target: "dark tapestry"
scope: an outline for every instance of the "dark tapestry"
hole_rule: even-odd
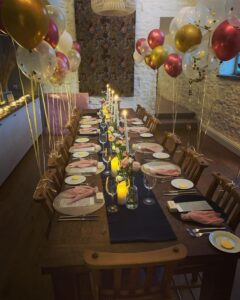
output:
[[[79,69],[80,91],[87,92],[93,96],[99,96],[104,89],[108,82],[120,96],[133,96],[134,74],[134,62],[132,56],[134,51],[135,37],[135,14],[125,17],[102,17],[92,12],[90,0],[75,0],[76,27],[77,35],[77,39],[81,44],[81,53],[82,61]]]

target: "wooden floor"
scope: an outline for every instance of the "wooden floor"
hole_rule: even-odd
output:
[[[33,149],[31,149],[2,186],[0,189],[0,291],[0,300],[53,300],[50,278],[41,275],[40,264],[40,259],[41,251],[44,246],[45,240],[44,232],[45,232],[46,217],[40,206],[32,202],[32,195],[38,179],[38,174],[35,162]],[[201,190],[205,191],[211,171],[216,170],[223,172],[226,175],[232,177],[236,175],[240,162],[238,157],[211,139],[212,138],[205,137],[202,151],[209,159],[213,160],[209,169],[204,173],[200,183]],[[240,281],[240,265],[236,273],[235,283],[231,300],[240,300],[240,295],[239,283]],[[200,290],[194,289],[192,294],[189,291],[181,290],[182,294],[182,299],[187,300],[194,299],[192,295],[197,295]],[[85,300],[91,300],[86,295]],[[178,284],[182,279],[178,277]],[[180,135],[184,140],[184,135]]]

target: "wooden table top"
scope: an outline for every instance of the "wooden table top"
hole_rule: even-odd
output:
[[[121,243],[111,244],[110,242],[107,218],[106,210],[105,206],[95,213],[99,216],[99,220],[95,222],[81,221],[58,222],[58,213],[55,214],[51,227],[48,240],[47,240],[42,259],[42,268],[46,273],[56,268],[78,267],[84,267],[84,263],[82,257],[82,252],[86,249],[92,249],[96,251],[123,252],[131,252],[146,251],[163,248],[169,246],[179,243],[183,243],[187,248],[188,254],[185,264],[200,263],[206,264],[219,262],[224,259],[236,259],[236,255],[224,253],[219,251],[212,246],[208,240],[208,236],[204,236],[200,238],[194,238],[189,236],[186,231],[186,227],[189,227],[189,223],[181,221],[168,211],[167,206],[167,200],[171,200],[171,197],[163,196],[163,191],[171,190],[170,182],[162,183],[158,182],[153,191],[169,222],[177,238],[175,241],[159,242],[145,242]],[[99,190],[102,191],[102,181],[100,175],[87,177],[87,183],[98,186]],[[142,140],[138,135],[131,135],[131,142]],[[136,117],[135,111],[129,109],[129,117]],[[152,137],[151,139],[142,139],[145,142],[155,141]],[[90,140],[97,142],[96,137]],[[137,159],[143,159],[140,155]],[[67,185],[63,185],[64,190]]]

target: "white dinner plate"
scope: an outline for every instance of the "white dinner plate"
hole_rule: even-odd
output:
[[[91,128],[93,126],[85,124],[84,125],[80,125],[81,128]]]
[[[154,154],[153,152],[153,157],[159,159],[166,159],[170,157],[171,156],[167,153],[161,152],[155,152]]]
[[[99,120],[84,119],[80,121],[80,124],[93,125],[95,125],[99,123]]]
[[[141,121],[134,121],[130,124],[137,125],[142,125],[145,124]]]
[[[144,138],[148,138],[153,137],[153,134],[151,133],[141,133],[140,136]]]
[[[89,156],[90,153],[85,151],[77,151],[79,152],[74,152],[73,155],[74,158],[84,158],[88,156]]]
[[[87,138],[83,137],[84,138],[77,138],[75,141],[75,142],[80,143],[90,142],[88,141],[91,139]]]
[[[212,231],[214,232],[210,233],[209,238],[210,243],[216,248],[221,251],[229,253],[236,253],[240,252],[240,238],[235,235],[229,232],[225,231]],[[231,249],[224,247],[224,242],[229,244],[233,246],[232,247]]]
[[[85,115],[87,116],[82,116],[82,119],[90,119],[94,117],[91,116]]]
[[[102,162],[98,162],[97,170],[95,174],[82,173],[82,169],[80,168],[72,168],[68,166],[65,168],[67,169],[65,169],[68,175],[74,175],[83,174],[84,176],[88,176],[97,175],[101,173],[105,170],[105,166]]]
[[[86,177],[82,175],[73,175],[66,177],[64,181],[65,181],[66,184],[73,185],[78,185],[86,181]]]
[[[152,161],[142,165],[141,168],[142,172],[148,175],[150,175],[157,178],[161,178],[168,177],[168,176],[172,177],[172,175],[153,175],[151,172],[151,170],[152,168],[161,167],[161,169],[168,170],[175,170],[179,172],[179,176],[181,174],[181,170],[180,167],[170,162],[164,161]]]
[[[194,185],[195,184],[191,181],[186,179],[174,179],[171,181],[171,185],[176,188],[178,189],[185,190],[191,189]]]

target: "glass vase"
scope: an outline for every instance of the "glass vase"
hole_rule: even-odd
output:
[[[138,206],[138,190],[137,186],[134,185],[132,180],[132,183],[129,188],[126,202],[126,206],[128,209],[132,209],[133,210],[137,208]]]

